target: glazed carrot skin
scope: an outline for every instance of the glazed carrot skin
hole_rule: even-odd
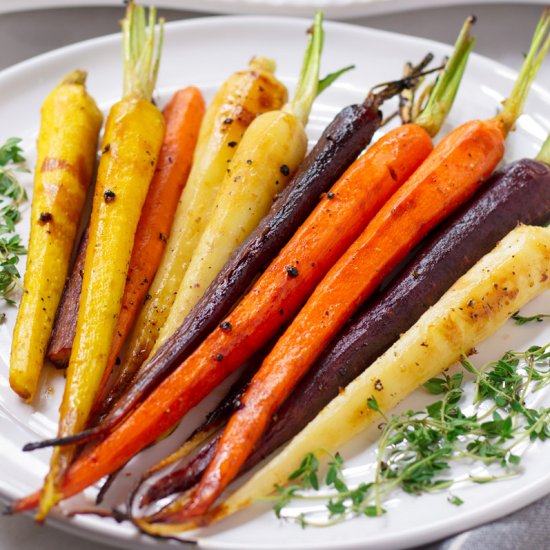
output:
[[[200,127],[206,106],[201,93],[196,87],[188,87],[176,92],[163,110],[165,125],[165,136],[156,167],[142,211],[136,234],[120,311],[106,368],[96,400],[96,407],[103,397],[101,391],[104,387],[125,341],[132,327],[139,308],[144,301],[165,249],[178,201],[189,174]]]
[[[427,132],[417,125],[405,125],[389,132],[362,155],[344,174],[327,195],[323,197],[314,211],[242,301],[182,365],[166,378],[124,422],[93,449],[70,466],[61,488],[64,497],[69,497],[123,466],[128,460],[178,422],[189,410],[271,338],[284,323],[291,319],[330,268],[363,230],[369,221],[401,184],[406,181],[432,150],[432,142]],[[14,511],[32,504],[32,497],[15,505]]]
[[[388,274],[429,231],[474,193],[481,183],[488,178],[503,157],[504,149],[504,137],[499,125],[492,121],[472,121],[459,127],[443,140],[404,186],[400,188],[375,217],[365,230],[328,273],[264,362],[242,399],[243,407],[234,413],[222,435],[215,454],[199,484],[193,491],[190,503],[174,515],[173,520],[183,520],[205,514],[224,489],[237,474],[266,428],[273,415],[300,378],[304,375],[326,346],[360,305],[377,287]]]
[[[84,268],[89,232],[89,225],[85,231],[80,241],[71,273],[65,284],[59,305],[57,309],[56,316],[47,352],[47,357],[57,368],[64,368],[68,365],[76,330],[76,322],[78,314]]]

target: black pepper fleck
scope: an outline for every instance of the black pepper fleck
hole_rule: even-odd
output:
[[[233,148],[237,146],[237,142],[235,141],[230,141],[229,143],[228,141],[228,146],[232,148]]]
[[[286,164],[282,164],[280,168],[280,172],[285,176],[289,176],[290,172],[289,168]]]
[[[116,197],[116,195],[112,190],[108,189],[104,191],[104,199],[106,203],[110,203],[114,201]]]
[[[105,154],[109,152],[110,150],[110,146],[111,148],[110,144],[106,144],[102,151],[103,154]]]
[[[41,212],[39,216],[39,222],[43,224],[52,221],[53,217],[51,213],[47,212]]]
[[[145,299],[145,301],[147,301],[151,299],[152,297],[152,295],[148,294],[146,294]]]
[[[297,277],[299,273],[298,274],[298,269],[294,266],[286,266],[285,269],[288,275],[293,278]]]
[[[252,164],[252,160],[251,159],[247,159],[246,162],[249,166],[250,165]]]
[[[374,388],[378,391],[379,391],[383,390],[383,385],[380,379],[378,379],[375,381]]]
[[[219,362],[223,360],[223,354],[219,353],[216,356],[216,360]]]
[[[336,195],[332,192],[328,192],[327,194],[327,198],[330,200],[332,200],[335,196]]]
[[[226,118],[225,120],[224,118],[223,124],[230,124],[234,121],[233,120],[232,118]]]
[[[222,322],[219,326],[222,330],[230,332],[232,330],[232,326],[230,322],[226,321]]]

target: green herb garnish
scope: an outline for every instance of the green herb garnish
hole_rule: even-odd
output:
[[[550,318],[550,314],[539,314],[527,317],[519,315],[518,312],[511,317],[517,325],[523,325],[532,322],[542,322],[546,318]]]
[[[9,138],[0,149],[0,296],[10,305],[16,304],[9,296],[13,289],[20,286],[20,274],[17,267],[20,256],[26,254],[26,249],[22,246],[20,236],[15,233],[15,224],[21,219],[21,213],[19,209],[20,204],[27,199],[26,191],[17,178],[17,172],[29,172],[21,164],[26,160],[23,156],[19,138]],[[11,199],[8,203],[7,199]]]
[[[464,371],[431,379],[424,386],[425,390],[441,398],[420,411],[408,411],[387,419],[373,396],[367,398],[367,407],[381,414],[386,423],[379,441],[374,479],[351,487],[345,480],[343,460],[339,454],[333,455],[321,449],[316,453],[329,455],[328,467],[323,488],[319,486],[319,461],[315,453],[309,453],[296,471],[289,476],[292,485],[284,487],[278,486],[275,509],[277,516],[287,518],[282,509],[292,502],[300,500],[325,501],[325,512],[320,514],[319,509],[303,512],[295,519],[303,526],[328,526],[352,517],[363,516],[379,516],[385,513],[382,503],[397,489],[416,495],[448,489],[459,482],[486,483],[517,475],[520,471],[521,457],[518,450],[520,445],[537,440],[545,441],[550,438],[550,408],[531,409],[526,403],[528,393],[535,392],[550,384],[550,344],[544,347],[534,346],[523,352],[507,352],[498,360],[477,369],[465,356],[461,362]],[[465,459],[494,465],[496,471],[492,475],[452,478],[451,463]],[[473,403],[465,403],[463,383],[467,376],[472,377],[476,388]],[[449,495],[447,499],[450,504],[460,506],[464,501],[456,495]]]

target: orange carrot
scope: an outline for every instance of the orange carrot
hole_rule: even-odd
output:
[[[121,307],[106,369],[96,398],[95,407],[102,401],[104,388],[125,340],[131,329],[140,306],[144,301],[164,251],[180,195],[189,175],[200,126],[205,110],[205,104],[201,93],[197,88],[190,86],[176,92],[163,110],[166,127],[164,139],[157,164],[155,173],[146,198],[136,233]]]
[[[324,197],[313,212],[240,303],[184,363],[166,378],[120,426],[71,466],[61,490],[65,497],[75,494],[123,465],[133,456],[177,423],[186,413],[273,336],[284,323],[291,319],[330,268],[357,237],[390,196],[407,180],[433,149],[428,132],[413,123],[392,130],[357,159]],[[31,498],[14,506],[17,511],[23,506],[33,506]]]

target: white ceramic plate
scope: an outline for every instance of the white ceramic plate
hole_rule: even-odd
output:
[[[317,9],[323,9],[327,17],[336,18],[347,18],[363,15],[374,15],[425,8],[467,4],[471,4],[472,0],[150,0],[147,4],[155,4],[166,8],[225,13],[246,13],[280,15],[309,16]],[[120,5],[120,0],[2,0],[0,4],[0,12],[5,12],[52,7]],[[519,3],[523,0],[486,0],[482,3]],[[530,3],[546,4],[548,0],[530,0]]]
[[[525,457],[526,472],[521,477],[497,484],[462,488],[456,491],[467,503],[459,509],[449,504],[445,493],[418,498],[400,497],[389,503],[386,516],[375,519],[362,518],[325,530],[305,529],[276,520],[272,512],[259,505],[200,534],[203,547],[223,549],[284,548],[402,548],[441,538],[512,511],[550,492],[550,474],[540,446],[533,446]],[[193,20],[168,25],[158,90],[161,105],[175,89],[190,84],[199,85],[210,99],[218,85],[232,72],[245,66],[252,55],[266,55],[278,60],[278,76],[293,89],[310,21],[269,17],[231,17]],[[64,74],[78,67],[89,70],[89,89],[105,112],[121,94],[120,36],[110,36],[68,47],[31,60],[0,73],[0,143],[13,134],[22,137],[25,150],[32,167],[41,101]],[[406,59],[419,60],[428,50],[440,57],[449,53],[450,47],[432,42],[347,25],[327,23],[323,70],[328,72],[353,62],[357,68],[343,77],[316,102],[307,131],[314,140],[339,109],[350,103],[360,101],[373,84],[397,77]],[[47,469],[48,450],[26,455],[19,451],[25,442],[54,435],[63,380],[59,372],[46,370],[36,406],[25,406],[7,387],[10,338],[16,311],[9,307],[6,322],[0,328],[0,495],[12,500],[38,488]],[[505,94],[510,90],[516,73],[487,59],[473,55],[454,108],[444,131],[469,118],[493,116]],[[550,95],[535,85],[516,133],[509,138],[508,158],[533,157],[550,129]],[[51,520],[61,527],[94,539],[125,547],[140,548],[164,544],[138,536],[131,526],[87,516],[69,520],[58,517]],[[550,342],[550,324],[538,323],[523,327],[508,325],[479,348],[479,361],[495,358],[507,349],[522,349],[534,342]],[[365,435],[343,450],[353,467],[372,462],[372,440]],[[139,457],[132,465],[137,470],[177,445],[174,436]],[[180,439],[204,413],[205,406],[191,413],[178,432]],[[550,312],[550,296],[546,294],[531,305],[529,311]],[[421,392],[406,401],[407,407],[419,405],[425,397]],[[26,235],[29,223],[28,206],[19,230]],[[77,505],[89,501],[89,496],[77,498]],[[135,478],[122,478],[127,485]],[[113,495],[123,495],[121,486]],[[549,403],[548,393],[540,397]],[[24,181],[31,188],[30,176]]]

